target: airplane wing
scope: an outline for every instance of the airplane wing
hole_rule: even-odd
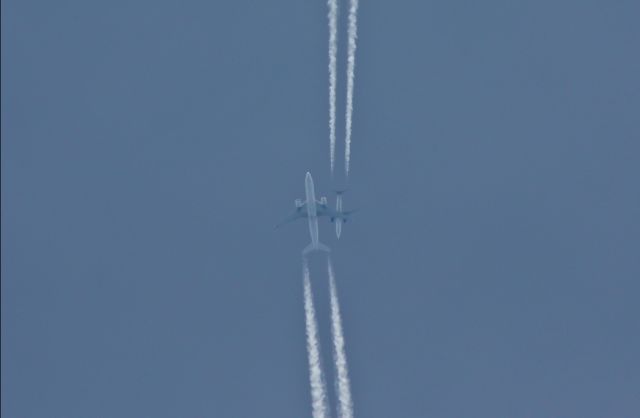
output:
[[[318,205],[316,210],[317,212],[317,216],[319,217],[323,216],[327,216],[330,218],[335,218],[339,216],[338,212],[330,208],[327,205],[321,204],[319,205]]]
[[[317,205],[317,217],[325,216],[329,217],[332,222],[336,219],[341,219],[346,220],[348,216],[357,211],[358,210],[341,211],[339,212],[331,208],[326,205]]]
[[[278,223],[275,227],[276,229],[286,224],[301,218],[306,218],[307,216],[306,203],[301,206],[297,208],[294,212]]]

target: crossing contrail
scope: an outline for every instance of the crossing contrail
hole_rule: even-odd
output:
[[[313,418],[328,418],[326,390],[322,370],[320,354],[320,344],[318,339],[317,324],[313,302],[313,297],[311,288],[309,268],[306,258],[303,258],[304,288],[304,302],[309,368],[309,373],[312,403],[312,414]]]
[[[353,405],[352,401],[346,356],[344,345],[345,345],[340,314],[340,310],[332,264],[329,258],[328,263],[331,311],[331,327],[333,336],[335,371],[339,405],[338,410],[338,416],[341,418],[353,418]]]
[[[330,161],[331,173],[333,175],[335,160],[336,126],[335,128],[336,114],[336,105],[337,55],[337,0],[328,0],[329,14],[328,12],[329,26],[329,117],[330,139]]]
[[[348,48],[347,71],[347,93],[346,116],[345,149],[345,175],[348,175],[349,171],[351,148],[352,119],[353,107],[353,96],[355,69],[355,60],[357,29],[357,18],[358,0],[350,0],[350,7],[348,19],[349,24],[348,29]]]

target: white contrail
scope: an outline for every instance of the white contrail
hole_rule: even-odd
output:
[[[335,160],[336,126],[335,128],[336,114],[336,106],[337,56],[337,0],[328,0],[329,14],[328,12],[329,26],[329,117],[330,139],[330,161],[331,173],[333,175]]]
[[[331,326],[333,337],[335,370],[339,405],[338,414],[339,418],[353,418],[353,405],[352,401],[346,356],[344,345],[345,345],[340,314],[339,304],[331,260],[329,258],[328,265],[330,291],[331,313]]]
[[[345,173],[348,177],[349,170],[351,147],[352,116],[353,110],[353,96],[355,69],[355,60],[357,29],[357,18],[358,0],[350,0],[350,7],[348,19],[349,23],[348,30],[348,50],[347,73],[347,94],[346,117],[345,150]]]
[[[328,413],[326,391],[322,370],[320,354],[320,344],[318,338],[316,319],[310,280],[310,276],[307,259],[303,257],[304,287],[304,304],[306,325],[307,345],[312,404],[312,412],[313,418],[328,418]]]

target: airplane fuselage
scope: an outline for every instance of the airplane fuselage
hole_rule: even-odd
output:
[[[340,216],[334,220],[335,223],[336,235],[339,240],[341,233],[343,220]],[[336,212],[338,213],[342,213],[342,196],[339,192],[336,197]]]
[[[317,247],[319,240],[318,223],[316,203],[315,193],[313,180],[311,174],[307,172],[305,180],[305,185],[306,203],[310,235],[311,239],[311,243],[313,247]]]

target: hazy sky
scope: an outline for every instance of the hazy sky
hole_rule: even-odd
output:
[[[293,209],[293,200],[303,195],[304,172],[311,171],[319,194],[343,183],[329,180],[327,10],[326,1],[187,1],[5,0],[2,11],[2,416],[19,418],[156,417],[303,417],[311,415],[304,328],[300,251],[310,240],[303,221],[274,232],[273,225]],[[320,223],[320,238],[333,248],[356,416],[371,418],[408,417],[464,418],[525,417],[627,418],[640,415],[640,123],[640,2],[579,0],[400,1],[360,0],[350,187],[344,208],[360,208],[337,242],[330,224]],[[331,366],[327,274],[319,256],[311,264],[325,366]],[[338,72],[338,169],[343,165],[347,1],[341,0]]]

